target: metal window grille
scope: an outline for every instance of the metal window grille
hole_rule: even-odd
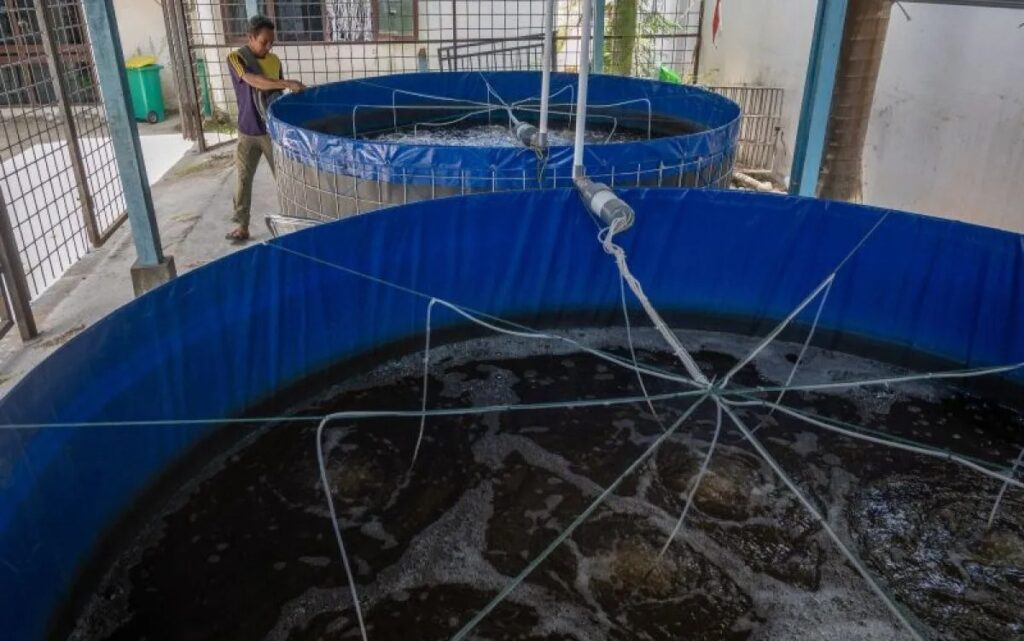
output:
[[[125,218],[122,189],[99,91],[81,0],[0,0],[0,158],[4,168],[0,179],[4,224],[9,227],[11,244],[27,284],[28,296],[35,299],[93,246],[101,245]],[[8,281],[7,294],[18,297]],[[16,313],[28,307],[16,302]]]
[[[456,44],[437,48],[439,68],[443,71],[476,70],[492,71],[497,70],[537,70],[542,68],[544,34],[541,33],[516,40],[495,41],[480,41]],[[557,57],[552,55],[553,61],[557,61]]]
[[[173,66],[183,94],[184,132],[198,140],[201,149],[235,138],[237,105],[225,57],[244,41],[249,4],[277,22],[275,53],[282,59],[285,76],[311,84],[405,72],[476,69],[532,69],[539,68],[545,0],[257,0],[167,0],[163,3],[170,36]],[[663,64],[688,81],[695,79],[703,2],[693,0],[606,0],[604,71],[649,77],[655,76]],[[578,0],[559,0],[556,6],[555,70],[574,71],[576,67],[581,7]],[[635,5],[635,17],[625,10]]]

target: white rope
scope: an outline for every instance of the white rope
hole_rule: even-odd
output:
[[[830,281],[829,285],[824,291],[813,321],[807,336],[783,386],[785,388],[790,386],[812,340],[818,325],[822,311],[824,307],[831,289],[831,286],[834,281]],[[775,402],[781,404],[785,393],[785,389],[780,390]]]
[[[429,372],[429,363],[431,332],[431,322],[433,307],[437,303],[437,299],[432,298],[429,303],[427,308],[425,334],[425,344],[423,356],[422,399],[421,408],[422,414],[417,438],[409,468],[410,473],[413,468],[418,456],[425,430],[428,392]]]
[[[1017,471],[1024,459],[1024,448],[1022,448],[1014,463],[1008,478],[1003,483],[998,493],[987,521],[987,529],[991,529],[999,509],[1004,496],[1008,488],[1011,484],[1011,479],[1015,479]]]
[[[392,109],[403,110],[477,110],[487,107],[486,103],[477,103],[461,105],[400,105],[365,103],[361,103],[324,101],[293,101],[289,100],[289,105],[302,106],[317,106],[350,107],[369,109],[392,110]],[[501,108],[491,105],[492,109],[499,109]]]
[[[321,481],[329,509],[332,526],[348,582],[362,641],[367,641],[367,635],[354,576],[344,543],[334,504],[330,485],[328,479],[322,443],[322,435],[324,427],[331,418],[327,416],[320,423],[316,432],[316,451]]]
[[[625,223],[621,218],[615,220],[603,235],[602,245],[605,251],[614,257],[621,276],[626,282],[650,318],[655,327],[669,345],[673,352],[680,360],[692,379],[702,387],[708,387],[708,380],[701,371],[689,353],[665,322],[646,296],[640,283],[632,274],[628,266],[624,250],[613,242],[614,237]]]
[[[571,85],[565,85],[560,89],[550,94],[549,98],[553,98],[563,92],[568,90],[570,93],[570,103],[561,103],[570,105],[570,108],[575,102],[575,86]],[[539,97],[531,97],[522,99],[511,103],[513,107],[517,108],[526,103],[535,102],[542,100],[542,97],[538,96]],[[549,106],[556,104],[552,103]]]
[[[614,492],[616,488],[659,448],[700,405],[707,398],[707,392],[703,392],[701,397],[662,434],[637,458],[579,515],[537,556],[515,577],[485,606],[452,637],[449,641],[460,641],[466,638],[479,623],[517,587],[563,542]]]
[[[427,417],[472,415],[493,412],[600,406],[644,402],[653,410],[652,401],[699,397],[696,403],[667,430],[538,557],[452,639],[461,639],[513,590],[606,499],[622,481],[655,452],[662,442],[675,432],[709,394],[714,397],[718,409],[715,434],[681,516],[661,553],[665,551],[680,530],[709,464],[720,433],[722,411],[726,413],[760,454],[819,522],[847,558],[915,638],[921,638],[899,610],[814,508],[729,407],[755,405],[769,407],[827,429],[855,438],[957,462],[1005,483],[990,517],[990,523],[1007,486],[1024,487],[1024,483],[994,472],[961,457],[865,435],[813,419],[779,404],[760,401],[749,403],[728,401],[720,396],[750,392],[762,393],[773,389],[761,387],[748,390],[727,390],[710,384],[643,293],[642,287],[629,271],[624,251],[611,241],[619,230],[614,223],[601,237],[602,245],[620,267],[620,290],[627,328],[632,363],[583,345],[567,337],[548,334],[465,308],[394,283],[271,243],[264,244],[329,267],[418,296],[429,299],[424,357],[424,391],[420,411],[375,411],[339,412],[320,418],[317,430],[317,453],[321,479],[328,502],[335,536],[349,583],[363,641],[367,637],[354,577],[344,544],[327,476],[322,441],[323,429],[330,420],[393,417],[420,417],[419,434],[413,456],[414,464],[420,447]],[[636,373],[641,384],[642,397],[430,410],[426,410],[432,308],[439,303],[470,321],[503,334],[529,338],[561,341]],[[624,284],[628,284],[657,328],[685,365],[691,364],[697,374],[692,380],[640,366],[637,362],[625,299]],[[783,393],[792,390],[816,390],[986,375],[1011,371],[1024,366],[1020,363],[1013,365],[836,383],[790,386],[795,366],[784,386],[773,390]],[[313,421],[316,417],[267,417],[242,419],[175,420],[5,425],[0,428],[19,429],[105,425],[177,425],[223,423],[250,423],[263,420]],[[643,385],[643,373],[690,385],[702,385],[701,389],[651,396]],[[800,356],[809,344],[835,272],[790,316],[794,317],[821,291],[826,291]],[[782,331],[777,329],[742,362],[747,364]],[[485,321],[474,314],[526,330],[510,330]],[[866,236],[841,264],[840,268],[866,240]],[[1023,449],[1014,466],[1015,471],[1024,456]],[[884,221],[884,215],[868,235]]]
[[[779,404],[762,401],[753,401],[745,402],[722,399],[723,403],[736,407],[767,407],[807,423],[851,438],[910,452],[934,458],[950,461],[961,465],[1000,481],[1024,489],[1024,483],[1004,474],[991,470],[968,459],[950,452],[931,448],[924,446],[878,437],[848,429]]]
[[[647,405],[656,421],[661,426],[663,431],[667,428],[662,422],[650,399],[637,358],[632,335],[631,323],[626,302],[624,278],[619,277],[620,293],[620,297],[627,337],[628,344],[631,356],[632,362],[641,391],[647,400]]]
[[[810,500],[800,491],[795,482],[791,479],[740,419],[725,403],[716,398],[716,403],[730,418],[762,458],[797,498],[810,515],[814,518],[833,541],[842,553],[899,622],[916,641],[924,641],[923,637],[908,620],[896,603],[882,588],[856,555],[850,550]]]
[[[666,540],[658,554],[657,559],[661,560],[680,531],[691,507],[701,483],[707,471],[719,438],[722,425],[722,404],[716,400],[716,425],[712,439],[692,487],[687,497],[686,502],[678,520],[671,533]]]
[[[441,127],[459,123],[475,116],[477,116],[501,109],[498,107],[493,107],[484,109],[471,112],[450,120],[433,122],[429,121],[425,122],[414,123],[413,128],[413,134],[416,135],[419,127]]]
[[[779,386],[756,386],[743,391],[724,389],[719,392],[722,396],[728,396],[736,394],[745,394],[751,391],[755,393],[761,393],[805,391],[821,391],[861,387],[884,386],[915,382],[971,378],[1006,373],[1024,368],[1024,362],[1011,364],[959,370],[954,370],[849,381],[793,385],[787,387]]]
[[[532,338],[543,338],[559,341],[573,346],[578,349],[621,367],[632,369],[631,365],[626,361],[613,354],[590,347],[568,337],[551,334],[484,312],[450,302],[438,297],[381,278],[376,276],[316,257],[266,240],[263,245],[360,278],[427,300],[436,299],[438,303],[452,310],[467,319],[489,329],[519,337]],[[654,377],[695,386],[694,382],[688,378],[649,366],[644,365],[640,367],[645,374]],[[518,332],[505,330],[483,320],[484,319],[500,323],[516,328]]]
[[[630,363],[614,355],[584,345],[570,338],[555,334],[549,334],[535,330],[521,331],[515,331],[502,328],[476,317],[466,310],[438,298],[438,304],[445,306],[468,320],[491,330],[513,336],[527,338],[537,338],[564,342],[601,359],[627,369],[633,369]],[[684,377],[665,373],[647,366],[641,366],[639,369],[650,376],[681,383],[694,387],[700,387],[693,381]]]
[[[818,521],[848,559],[884,602],[889,609],[907,628],[916,639],[921,638],[903,615],[895,604],[867,572],[852,553],[839,538],[813,506],[799,491],[793,483],[768,454],[752,434],[732,412],[722,400],[718,399],[716,394],[716,403],[719,408],[719,412],[725,411],[736,424],[761,455],[797,496],[804,505]],[[570,536],[573,530],[589,516],[605,497],[613,491],[615,486],[645,460],[653,452],[663,439],[674,433],[689,414],[689,413],[683,415],[678,421],[655,442],[645,455],[635,461],[617,481],[583,513],[578,517],[574,523],[547,548],[542,555],[534,559],[521,574],[511,582],[482,610],[453,637],[453,641],[457,641],[463,638],[521,583],[560,543]],[[638,298],[644,306],[646,311],[650,306],[649,311],[653,311],[652,319],[658,327],[660,321],[661,327],[667,327],[642,293],[642,288],[628,271],[628,266],[624,266],[625,260],[624,252],[610,241],[618,230],[614,225],[605,233],[602,243],[606,250],[616,258],[616,262],[620,265],[620,272],[623,282],[630,283],[631,277],[640,291]],[[563,337],[548,335],[538,332],[521,332],[504,329],[476,318],[471,314],[453,305],[438,299],[430,299],[446,306],[467,319],[500,332],[532,338],[552,338],[558,340],[570,340]],[[716,428],[715,440],[709,450],[702,469],[706,470],[718,436],[719,428]],[[688,498],[687,506],[691,505],[700,480],[699,478]],[[671,542],[685,518],[688,507],[685,510],[669,542]],[[968,466],[990,474],[990,472],[968,461],[964,461]],[[908,447],[901,444],[890,443],[881,439],[877,439],[880,443],[900,447]],[[339,530],[336,529],[336,534],[339,541],[339,547],[342,551],[344,561],[344,553]],[[765,347],[766,342],[751,351],[754,355]],[[848,430],[844,430],[854,437],[869,438]],[[790,413],[788,409],[778,405],[778,410]],[[700,400],[691,407],[691,412],[699,405]],[[649,402],[651,397],[645,393],[644,397]],[[772,340],[780,332],[775,332],[771,336]],[[635,366],[634,371],[639,374],[640,368]],[[674,335],[668,329],[668,334],[674,339]],[[673,341],[666,337],[671,347]],[[749,356],[746,360],[747,363],[753,357]],[[999,368],[986,368],[991,371]],[[691,392],[692,395],[701,392]],[[683,347],[682,351],[688,355]],[[419,414],[424,415],[423,410]],[[662,331],[663,337],[666,332]],[[933,453],[924,451],[929,454]]]
[[[835,277],[835,271],[823,281],[792,311],[746,356],[727,372],[722,382],[723,388],[730,382],[732,377],[755,358],[777,338],[781,333],[826,287],[830,287]]]
[[[482,72],[478,72],[485,85],[489,95],[490,95],[497,99],[508,114],[510,125],[518,126],[520,122],[515,116],[512,108],[492,86]]]
[[[482,107],[489,107],[487,103],[460,98],[456,98],[440,95],[417,92],[401,89],[397,89],[393,87],[361,79],[351,81],[353,82],[391,91],[393,97],[397,94],[409,95],[410,96],[437,100],[449,102],[472,104]]]
[[[775,339],[804,308],[825,288],[830,287],[839,272],[865,244],[868,240],[890,215],[891,211],[886,211],[862,237],[859,241],[804,301],[799,304],[748,356],[730,370],[723,379],[721,386],[725,387],[736,373],[752,360]]]

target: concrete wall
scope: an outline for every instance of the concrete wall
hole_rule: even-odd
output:
[[[169,66],[169,52],[161,4],[162,0],[113,0],[114,7],[125,58],[137,55],[154,55],[165,68],[161,73],[162,87],[166,105],[170,108],[177,109],[177,94],[172,71]]]
[[[916,211],[1024,232],[1024,79],[1024,33],[1016,27],[1024,21],[1024,10],[907,4],[910,22],[894,7],[865,150],[865,202]],[[700,65],[700,81],[709,84],[741,83],[784,87],[786,94],[782,124],[784,147],[778,156],[777,171],[785,177],[789,173],[816,4],[815,0],[730,0],[724,3],[723,28],[715,45],[710,38],[712,2],[708,3]]]

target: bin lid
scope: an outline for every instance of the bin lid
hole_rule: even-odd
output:
[[[157,62],[157,57],[150,55],[137,55],[126,60],[125,65],[127,69],[135,69],[153,65]]]

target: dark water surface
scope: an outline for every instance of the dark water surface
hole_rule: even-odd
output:
[[[657,553],[675,523],[715,427],[714,405],[705,402],[674,436],[475,630],[474,639],[598,640],[897,639],[908,638],[791,493],[728,422],[684,529],[661,561]],[[644,404],[429,419],[419,461],[407,476],[419,419],[387,419],[333,424],[324,431],[328,476],[355,569],[370,640],[447,640],[629,466],[692,401],[657,402],[657,419]],[[258,431],[211,461],[203,474],[188,480],[111,568],[71,637],[75,639],[221,641],[355,639],[359,637],[319,478],[313,424],[285,423]],[[944,461],[860,442],[760,409],[739,412],[774,456],[931,639],[1024,639],[1024,492],[1010,489],[992,531],[984,526],[1000,483]],[[640,393],[635,373],[551,344],[497,337],[450,344],[431,352],[430,408],[630,396]],[[945,385],[918,383],[820,393],[788,393],[786,405],[1009,467],[1024,442],[1023,415],[995,399],[980,399]],[[417,409],[421,403],[421,355],[414,354],[337,385],[296,410],[309,414],[362,409]],[[853,380],[894,374],[897,370],[871,361],[811,349],[794,382]],[[722,376],[753,343],[748,338],[710,333],[683,334],[705,372]],[[785,379],[800,347],[780,342],[735,377],[736,386],[777,384]],[[637,334],[638,356],[644,362],[679,370],[653,333]],[[579,339],[626,355],[619,332],[578,332]],[[647,377],[651,394],[678,390],[680,385]]]

